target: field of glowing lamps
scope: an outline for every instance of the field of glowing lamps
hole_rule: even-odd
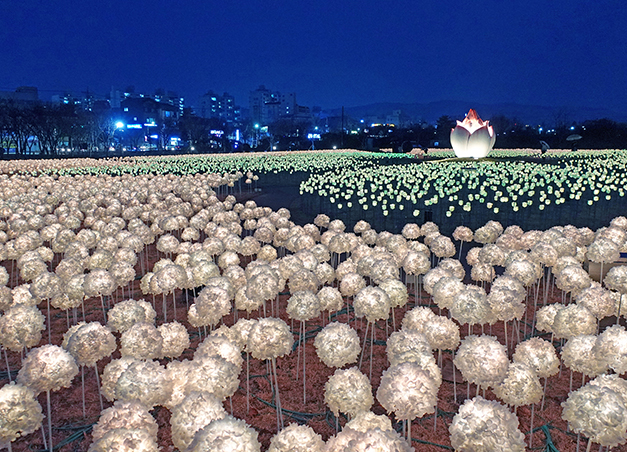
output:
[[[627,441],[627,296],[627,207],[622,201],[627,183],[626,150],[535,153],[529,150],[492,151],[488,160],[455,159],[450,151],[431,152],[425,160],[403,155],[341,151],[59,160],[0,161],[0,448],[12,451],[270,451],[274,452],[409,451],[622,451]],[[292,184],[301,199],[298,224],[288,208],[272,209],[256,202],[281,183]],[[559,209],[575,210],[580,223],[605,212],[601,225],[564,224],[532,229],[519,218],[565,218]]]

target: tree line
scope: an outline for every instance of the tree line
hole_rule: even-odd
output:
[[[120,132],[116,127],[114,112],[111,108],[95,108],[90,111],[71,105],[39,102],[30,104],[0,99],[0,154],[55,156],[67,154],[97,154],[122,150],[122,146],[137,148],[144,140],[144,130]],[[552,148],[627,149],[627,124],[604,118],[569,124],[560,123],[550,130],[527,126],[514,119],[496,115],[490,122],[497,133],[496,148],[527,148],[540,149],[542,140]],[[402,128],[361,129],[359,133],[339,132],[323,133],[315,148],[339,147],[363,149],[376,148],[390,148],[402,152],[418,146],[423,148],[450,147],[449,135],[456,122],[448,116],[441,116],[435,124],[417,124]],[[155,131],[159,133],[158,150],[164,150],[169,136],[178,135],[184,144],[180,150],[191,150],[195,152],[229,152],[233,150],[250,150],[247,143],[232,143],[228,138],[232,130],[220,120],[197,117],[190,109],[186,109],[175,123],[160,123]],[[314,145],[306,135],[313,130],[311,122],[284,120],[274,122],[263,136],[249,126],[242,129],[242,137],[250,138],[254,150],[303,149]],[[572,142],[572,135],[581,135],[580,139]],[[216,130],[223,131],[220,136],[211,133]]]
[[[40,102],[27,104],[10,100],[0,100],[0,155],[13,154],[20,156],[36,155],[41,156],[82,155],[101,154],[111,152],[120,152],[124,149],[137,149],[144,141],[144,130],[119,129],[116,125],[116,114],[111,108],[95,108],[90,111],[71,105]],[[162,121],[152,130],[161,137],[156,142],[159,151],[164,150],[171,136],[179,135],[186,147],[202,152],[229,150],[226,127],[219,120],[197,117],[187,108],[178,121]],[[210,132],[216,128],[225,132],[222,137],[213,136]]]
[[[108,112],[100,113],[75,109],[72,105],[45,103],[37,103],[27,104],[15,102],[11,100],[0,101],[0,153],[6,154],[10,151],[20,155],[38,154],[46,156],[57,155],[67,149],[79,149],[87,151],[95,151],[107,149],[111,143],[115,126]]]

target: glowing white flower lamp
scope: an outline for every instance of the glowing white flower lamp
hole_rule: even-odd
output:
[[[494,145],[496,137],[494,133],[493,127],[489,125],[489,121],[482,121],[474,109],[470,109],[466,117],[463,121],[457,121],[456,127],[451,130],[450,140],[453,150],[458,158],[485,158]]]

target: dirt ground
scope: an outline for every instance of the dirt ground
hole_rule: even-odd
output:
[[[277,360],[280,395],[286,424],[294,422],[309,425],[326,440],[335,433],[335,419],[324,403],[324,385],[335,369],[326,367],[317,356],[313,344],[316,332],[328,322],[328,312],[321,317],[306,323],[307,337],[305,345],[306,365],[306,403],[303,403],[302,365],[297,364],[297,351]],[[86,417],[82,412],[82,389],[80,372],[70,387],[51,394],[54,445],[61,451],[87,451],[91,441],[90,426],[99,420],[100,408],[97,385],[93,369],[85,369]],[[246,378],[245,364],[240,377],[240,388],[231,399],[224,402],[225,409],[257,430],[263,451],[267,448],[273,435],[277,433],[277,423],[267,363],[250,358],[250,409],[247,409]],[[451,450],[448,428],[454,415],[469,393],[473,397],[477,391],[474,385],[467,386],[459,372],[456,376],[457,402],[454,397],[452,353],[446,350],[443,354],[443,382],[438,393],[438,417],[435,432],[433,414],[412,422],[413,445],[417,451],[434,451]],[[560,373],[548,379],[545,406],[543,410],[536,406],[534,428],[545,426],[549,428],[534,433],[532,450],[543,450],[547,441],[545,431],[549,432],[555,448],[561,452],[576,451],[576,435],[568,431],[566,422],[561,419],[561,404],[568,396],[571,375],[569,369],[563,368]],[[385,339],[393,330],[393,323],[398,328],[405,313],[416,305],[430,305],[429,296],[425,293],[417,300],[413,295],[414,287],[410,286],[411,297],[408,305],[394,311],[395,319],[376,323],[374,344],[371,359],[369,343],[361,370],[368,376],[372,364],[371,383],[375,394],[383,372],[389,365],[385,352]],[[186,304],[193,302],[188,293],[176,292],[176,320],[187,326],[191,339],[191,345],[179,359],[190,359],[201,340],[198,331],[188,324],[186,318]],[[170,410],[157,406],[152,413],[159,425],[158,442],[163,451],[175,451],[171,438]],[[62,312],[53,308],[50,313],[52,324],[52,344],[60,345],[64,334],[73,322],[73,313]],[[152,296],[144,297],[139,288],[139,279],[131,284],[104,301],[110,307],[120,301],[130,298],[152,300]],[[42,432],[39,431],[13,442],[13,451],[43,450]],[[84,302],[85,320],[104,322],[100,298],[91,298]],[[344,312],[332,318],[342,322],[350,321],[363,342],[366,326],[364,321]],[[521,429],[529,441],[531,407],[525,406],[516,409]],[[501,343],[505,343],[503,323],[485,327],[485,333],[497,336]],[[279,316],[291,325],[285,310],[289,294],[283,291],[278,300]],[[8,352],[8,361],[14,378],[20,366],[21,354]],[[141,258],[153,263],[160,258],[153,245]],[[164,321],[161,299],[159,295],[155,301],[158,325]],[[119,357],[119,349],[112,356],[99,362],[98,367],[100,375],[108,361]],[[573,390],[581,386],[582,376],[575,372],[572,376]],[[168,301],[167,321],[174,319],[174,304]],[[384,410],[376,400],[372,410],[377,414],[385,414]],[[549,302],[561,301],[561,294],[556,288]],[[229,327],[236,320],[232,313],[222,320]],[[8,383],[7,372],[0,374],[0,386]],[[45,394],[41,394],[38,399],[45,412],[46,402]],[[48,343],[48,334],[45,330],[40,346]],[[489,399],[497,399],[489,389],[484,396]],[[468,334],[468,327],[461,327],[462,338]],[[533,303],[528,308],[528,323],[532,315]],[[298,336],[299,325],[294,323],[295,340]],[[47,314],[45,302],[40,305],[43,315]],[[83,320],[81,308],[77,312],[78,321]],[[338,424],[344,425],[348,419],[341,417]],[[581,450],[585,450],[586,442],[581,438]],[[627,450],[624,446],[611,449],[615,451]],[[524,337],[524,327],[521,323],[520,335]],[[3,359],[0,371],[6,367]],[[238,312],[237,316],[243,316],[246,312]],[[112,404],[105,401],[105,408]],[[438,308],[432,307],[437,314]],[[400,422],[396,426],[400,431]]]

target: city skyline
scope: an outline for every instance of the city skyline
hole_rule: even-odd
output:
[[[626,39],[623,32],[627,23],[624,4],[612,0],[545,3],[535,0],[521,4],[507,1],[487,0],[448,8],[435,4],[422,5],[406,2],[390,6],[369,0],[310,5],[283,1],[260,2],[252,1],[242,5],[191,1],[179,6],[159,0],[148,5],[132,0],[121,5],[101,4],[97,7],[74,0],[46,3],[27,0],[18,4],[3,3],[0,13],[8,19],[0,31],[3,43],[0,89],[11,90],[24,85],[38,86],[40,92],[89,90],[98,94],[133,84],[139,92],[152,92],[159,87],[177,92],[196,107],[200,96],[210,90],[231,93],[242,107],[247,107],[248,94],[262,84],[285,93],[297,92],[299,104],[329,109],[383,102],[423,103],[442,100],[461,100],[480,103],[517,103],[531,105],[606,107],[619,110],[627,101],[627,92],[623,85],[627,75]]]

